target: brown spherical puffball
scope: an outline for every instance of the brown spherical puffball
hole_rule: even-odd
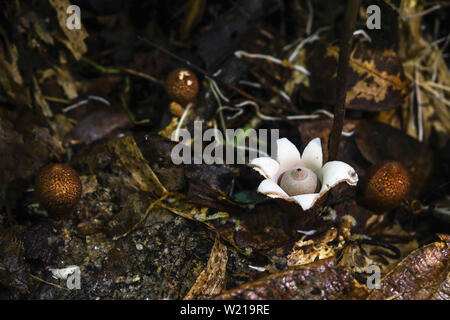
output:
[[[75,208],[81,196],[82,186],[80,178],[77,172],[70,167],[64,164],[50,164],[40,170],[35,181],[35,192],[40,204],[45,208],[50,215],[62,217],[69,215]]]
[[[400,162],[394,161],[384,161],[370,167],[362,184],[361,192],[362,202],[363,205],[372,210],[380,212],[390,210],[401,205],[402,201],[406,199],[409,193],[411,184],[409,172]]]
[[[197,76],[191,71],[187,69],[181,68],[180,69],[176,69],[169,73],[166,79],[165,86],[166,91],[170,98],[177,102],[181,104],[185,104],[194,101],[198,93],[199,89],[199,82]]]
[[[196,75],[191,70],[187,69],[180,68],[174,70],[167,76],[165,85],[166,91],[170,98],[179,103],[184,104],[194,101],[197,96],[199,88],[198,80]]]

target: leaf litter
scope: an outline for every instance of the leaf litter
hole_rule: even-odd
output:
[[[359,204],[357,190],[341,184],[331,191],[320,210],[305,217],[255,192],[262,178],[246,165],[174,165],[171,160],[172,132],[185,128],[193,134],[193,120],[204,120],[204,128],[275,129],[302,148],[312,139],[320,136],[326,162],[332,125],[339,51],[337,29],[322,27],[340,23],[333,10],[344,6],[326,1],[311,13],[306,3],[284,12],[282,19],[290,32],[273,23],[272,15],[280,10],[279,1],[271,1],[271,11],[249,0],[240,1],[229,8],[222,4],[193,1],[188,5],[119,1],[110,7],[101,1],[86,1],[79,31],[66,28],[68,0],[41,1],[38,6],[23,0],[6,5],[1,18],[15,23],[0,26],[0,275],[0,298],[65,299],[439,299],[449,299],[448,224],[448,183],[450,175],[448,160],[450,124],[449,115],[448,36],[439,22],[447,21],[441,8],[424,14],[429,7],[414,0],[402,0],[399,8],[385,1],[395,19],[386,29],[398,25],[398,42],[378,38],[368,31],[370,42],[356,35],[350,56],[346,88],[347,117],[344,121],[338,159],[350,164],[362,178],[371,166],[384,160],[397,160],[405,165],[413,180],[411,195],[398,207],[381,214]],[[83,186],[82,198],[69,221],[53,219],[38,203],[33,191],[37,170],[51,162],[66,162],[79,172]],[[191,106],[174,105],[164,91],[162,79],[172,70],[185,64],[188,58],[196,73],[201,81],[199,97]],[[54,279],[50,270],[61,270],[78,265],[83,276],[83,289],[75,291],[66,290],[64,279]],[[381,268],[380,289],[369,289],[367,285],[371,265]],[[136,40],[137,31],[146,29],[142,37],[157,45]],[[360,15],[358,24],[362,27],[365,15]],[[224,148],[234,144],[226,140]]]

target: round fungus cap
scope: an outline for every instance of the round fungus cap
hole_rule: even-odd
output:
[[[50,164],[40,170],[36,177],[35,186],[35,192],[40,204],[47,210],[50,215],[65,216],[71,213],[76,206],[81,196],[82,186],[78,173],[70,167],[64,164]]]
[[[166,91],[170,98],[179,103],[183,104],[191,102],[195,99],[198,93],[199,89],[199,84],[197,76],[191,71],[187,69],[182,68],[173,70],[166,78],[165,87]]]
[[[399,206],[408,196],[410,189],[410,176],[408,171],[400,162],[394,161],[383,161],[369,168],[365,181],[362,186],[362,202],[370,209],[377,211],[386,211]]]

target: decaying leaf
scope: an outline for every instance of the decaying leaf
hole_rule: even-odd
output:
[[[31,285],[31,280],[29,266],[25,263],[24,252],[24,246],[23,242],[19,240],[20,234],[24,232],[23,227],[17,226],[6,230],[0,229],[0,284],[13,292],[14,296],[19,297],[23,294],[25,294]]]
[[[5,112],[0,112],[0,203],[8,208],[16,206],[15,197],[23,192],[23,183],[31,178],[40,167],[47,163],[51,154],[56,157],[61,157],[63,150],[59,141],[51,136],[47,128],[36,125],[31,130],[26,125],[31,121],[37,121],[33,116],[28,108],[24,106],[25,112],[20,113],[20,119]]]
[[[0,50],[0,84],[5,92],[10,98],[15,99],[20,103],[25,104],[30,104],[30,97],[25,93],[24,95],[23,78],[20,72],[18,63],[19,57],[17,47],[6,39],[2,39],[5,41],[7,47],[7,51]],[[0,28],[0,32],[2,31]]]
[[[8,74],[11,78],[16,84],[21,85],[23,84],[23,80],[19,70],[18,63],[18,58],[19,60],[17,48],[14,44],[8,43],[7,42],[9,53],[10,58],[11,56],[11,60],[12,61],[8,62],[3,52],[0,52],[0,62],[2,67]]]
[[[404,76],[401,62],[393,50],[380,48],[364,42],[357,42],[352,50],[347,77],[347,86],[346,107],[352,109],[370,111],[378,111],[396,108],[407,102],[409,92],[407,83]],[[339,50],[337,46],[326,46],[321,42],[315,42],[307,52],[306,61],[306,68],[312,73],[309,82],[309,87],[305,87],[303,94],[308,100],[330,103],[334,103],[335,95],[337,62]]]
[[[118,157],[117,164],[119,166],[129,173],[129,179],[133,180],[133,182],[140,190],[160,196],[168,191],[161,184],[154,172],[146,162],[137,146],[133,137],[125,137],[108,143],[108,149]]]
[[[43,20],[39,19],[35,16],[37,18],[33,18],[32,20],[35,32],[39,37],[41,40],[48,44],[53,45],[54,41]]]
[[[72,4],[67,0],[49,0],[50,4],[54,7],[56,11],[59,24],[67,39],[58,39],[63,42],[72,53],[76,60],[79,60],[83,54],[87,52],[87,47],[84,41],[88,36],[87,32],[82,24],[80,29],[69,29],[66,24],[68,19],[67,8]]]
[[[227,209],[222,204],[217,202],[217,199],[221,199],[226,198],[230,188],[231,188],[233,175],[232,174],[231,169],[224,165],[212,165],[200,164],[202,165],[187,166],[186,171],[186,175],[189,185],[188,195],[190,196],[192,202],[197,204],[215,207],[215,206],[219,209]]]
[[[336,239],[338,233],[336,228],[331,228],[322,235],[306,241],[302,239],[296,242],[288,258],[288,266],[292,266],[308,264],[318,260],[325,259],[335,255],[335,246],[328,244],[332,241]]]
[[[191,300],[199,298],[206,298],[210,296],[217,295],[225,288],[226,280],[226,269],[228,258],[226,246],[220,242],[219,238],[216,239],[210,255],[207,266],[201,273],[193,286],[185,297],[184,300]]]
[[[35,101],[41,109],[43,115],[47,117],[52,117],[53,113],[49,105],[45,99],[44,98],[42,92],[36,79],[33,76],[33,85],[34,93],[33,91]]]
[[[335,260],[332,258],[319,261],[311,264],[295,267],[288,270],[273,274],[256,281],[250,282],[236,288],[226,291],[216,298],[221,299],[248,299],[252,300],[265,299],[270,299],[283,300],[287,299],[304,300],[308,299],[313,300],[337,300],[344,299],[348,300],[361,299],[365,299],[369,293],[365,287],[358,284],[349,271],[345,268],[335,266]]]
[[[113,110],[111,108],[107,109],[101,109],[101,108],[91,112],[80,121],[76,125],[66,136],[65,140],[75,144],[89,144],[103,138],[115,130],[129,126],[131,126],[131,122],[126,113]]]
[[[340,254],[340,258],[339,265],[347,267],[353,271],[359,273],[367,273],[370,267],[375,265],[379,267],[382,274],[386,273],[390,270],[404,257],[410,252],[418,247],[418,242],[414,239],[406,243],[384,244],[378,243],[374,241],[365,241],[364,236],[358,236],[361,238],[348,242]],[[396,248],[395,251],[385,248],[389,245]]]
[[[435,242],[415,250],[381,280],[380,289],[374,289],[370,294],[369,299],[397,299],[401,300],[406,299],[448,299],[450,294],[449,289],[450,285],[449,281],[450,267],[450,249],[447,243],[443,242]]]
[[[68,99],[74,99],[78,97],[78,95],[76,83],[70,72],[67,68],[62,68],[55,66],[54,67],[54,68],[56,72],[57,81],[60,86],[64,89],[64,92]]]
[[[120,235],[126,232],[140,221],[150,204],[167,192],[147,162],[143,157],[132,136],[111,140],[104,144],[91,145],[85,149],[86,153],[80,154],[72,160],[72,165],[76,168],[84,167],[88,175],[95,175],[97,182],[92,184],[90,188],[95,188],[94,192],[83,195],[80,201],[80,214],[88,217],[82,217],[82,221],[79,229],[85,234],[98,232],[100,226],[104,232],[113,235]],[[111,199],[111,194],[115,194],[114,203]],[[156,210],[161,208],[153,208],[152,213]],[[90,208],[94,202],[94,208]],[[110,169],[105,170],[105,166]]]
[[[148,193],[158,198],[167,191],[161,183],[151,168],[143,157],[133,137],[128,136],[109,141],[105,144],[92,146],[92,150],[89,150],[87,154],[80,153],[79,156],[75,157],[73,162],[77,165],[87,167],[90,173],[98,175],[101,168],[105,166],[110,166],[113,173],[117,175],[123,188],[127,188]],[[110,179],[113,179],[111,175]]]
[[[49,129],[47,128],[39,127],[35,127],[32,131],[33,134],[35,139],[46,145],[49,151],[49,152],[50,157],[54,157],[61,160],[61,156],[65,153],[65,150],[62,144],[62,141],[56,136],[51,134]]]

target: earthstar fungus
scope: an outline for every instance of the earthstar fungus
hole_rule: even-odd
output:
[[[343,182],[353,186],[357,184],[358,180],[358,176],[353,168],[349,165],[341,161],[332,161],[328,162],[323,165],[323,159],[322,148],[320,138],[316,138],[310,141],[304,150],[302,155],[293,143],[286,138],[277,139],[277,148],[275,159],[271,157],[262,157],[254,159],[249,163],[253,168],[266,178],[260,184],[257,191],[271,198],[279,198],[289,202],[294,202],[300,206],[299,211],[306,211],[312,208],[316,203],[320,199],[332,188]]]

